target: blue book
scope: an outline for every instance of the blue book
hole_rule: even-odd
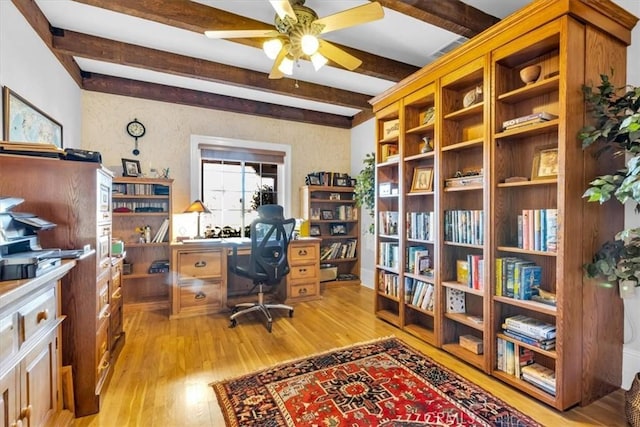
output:
[[[519,299],[526,300],[531,300],[532,295],[537,293],[537,289],[541,283],[541,275],[542,267],[534,265],[529,266],[522,266],[520,269],[520,278],[519,295]]]

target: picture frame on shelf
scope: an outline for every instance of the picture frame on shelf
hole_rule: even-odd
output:
[[[320,177],[316,174],[308,174],[306,178],[306,184],[309,185],[321,185]]]
[[[128,159],[122,158],[123,176],[130,177],[138,177],[142,175],[140,163],[138,160]]]
[[[549,179],[557,178],[558,170],[558,147],[537,150],[533,157],[531,178],[532,180]]]
[[[321,219],[324,220],[333,220],[334,218],[333,211],[331,210],[324,209],[320,211],[321,217]]]
[[[3,140],[8,141],[47,144],[52,144],[59,148],[63,148],[63,129],[61,124],[10,89],[6,85],[3,88]]]
[[[311,208],[310,209],[310,219],[313,220],[320,220],[321,218],[320,208],[313,207]]]
[[[349,178],[345,177],[337,177],[333,179],[335,180],[334,181],[333,185],[336,186],[345,187],[349,186],[350,180]]]
[[[433,167],[416,167],[414,170],[412,184],[410,192],[428,192],[433,191]]]
[[[424,125],[429,125],[435,122],[435,107],[433,106],[425,110],[422,117],[423,117],[422,120],[421,124]]]
[[[319,225],[310,225],[309,228],[309,235],[313,237],[320,236],[321,234],[321,230]]]
[[[330,225],[330,233],[332,236],[345,235],[347,234],[347,228],[345,223],[335,223]]]
[[[340,200],[340,193],[330,193],[329,198],[329,200]]]

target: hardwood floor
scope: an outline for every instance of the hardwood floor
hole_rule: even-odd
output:
[[[266,330],[261,317],[241,317],[236,328],[228,329],[228,317],[224,314],[169,320],[166,310],[125,312],[126,341],[103,399],[100,414],[76,419],[74,426],[224,426],[224,422],[210,383],[290,360],[367,340],[394,335],[502,399],[546,426],[625,426],[623,390],[619,390],[587,407],[578,407],[566,412],[559,412],[532,399],[455,358],[418,340],[373,316],[373,291],[365,287],[326,288],[321,300],[296,304],[294,318],[288,318],[285,313],[276,314],[271,335]]]

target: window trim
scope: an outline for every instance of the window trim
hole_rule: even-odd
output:
[[[281,151],[285,153],[284,160],[284,169],[283,176],[278,176],[279,183],[282,187],[277,191],[284,196],[284,213],[285,217],[291,217],[292,206],[291,191],[292,186],[291,183],[292,174],[291,165],[291,146],[283,144],[236,139],[198,135],[191,135],[190,140],[190,200],[195,200],[200,198],[201,190],[200,186],[202,181],[201,170],[201,157],[200,145],[219,146],[234,148],[239,147],[246,149]]]

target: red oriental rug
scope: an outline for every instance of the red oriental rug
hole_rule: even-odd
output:
[[[426,426],[540,426],[535,421],[473,384],[395,338],[386,338],[375,342],[365,343],[286,363],[236,378],[212,384],[228,426],[258,426],[262,427],[301,426],[336,427],[347,426],[421,427]]]

